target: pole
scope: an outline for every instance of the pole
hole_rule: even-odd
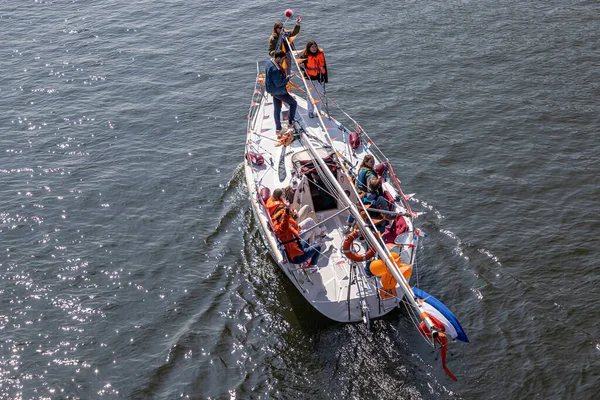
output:
[[[311,154],[312,158],[317,162],[324,172],[331,185],[335,188],[338,193],[340,198],[349,209],[359,226],[362,233],[366,238],[369,244],[374,247],[379,256],[380,256],[402,289],[409,304],[417,311],[427,327],[437,335],[437,330],[423,308],[417,301],[409,284],[390,257],[389,251],[382,245],[380,241],[367,226],[363,220],[357,208],[348,197],[337,180],[332,174],[329,168],[318,154],[310,141],[301,135],[301,141]],[[320,123],[330,143],[335,150],[334,146],[320,114],[318,116]],[[303,76],[300,76],[307,90],[307,95],[310,101],[313,101],[306,82]],[[295,57],[292,57],[298,70],[299,66]]]

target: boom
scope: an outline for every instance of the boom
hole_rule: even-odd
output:
[[[352,202],[328,167],[319,155],[308,138],[302,135],[301,140],[303,144],[309,151],[312,157],[319,165],[328,181],[336,190],[340,199],[349,210],[359,226],[362,233],[366,238],[369,244],[374,247],[378,255],[385,263],[396,280],[400,285],[408,302],[416,311],[432,334],[435,339],[438,335],[438,331],[420,303],[416,299],[408,281],[403,276],[396,264],[392,261],[390,252],[366,225],[356,205]],[[327,129],[319,112],[317,114],[321,128],[325,133],[325,137],[340,160],[342,159],[337,153]],[[306,89],[307,101],[316,102],[310,93],[306,80],[301,73],[300,76]],[[343,163],[340,163],[347,179],[350,179],[349,174]],[[296,58],[292,57],[296,65],[296,69],[300,72],[300,67]],[[349,185],[355,190],[354,185]]]

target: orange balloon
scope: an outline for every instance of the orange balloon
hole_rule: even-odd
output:
[[[393,288],[397,285],[397,281],[389,271],[387,271],[385,275],[382,277],[381,282],[383,287],[388,290]]]
[[[374,275],[382,277],[381,281],[383,288],[388,290],[395,287],[398,283],[383,260],[373,260],[370,265],[370,270]],[[412,275],[412,264],[402,264],[401,259],[399,254],[394,252],[390,252],[391,256],[393,262],[400,270],[405,279],[409,280]]]
[[[409,280],[412,275],[412,265],[404,264],[399,264],[400,269],[402,274],[406,280]]]
[[[370,272],[377,276],[382,276],[386,273],[388,269],[383,260],[373,260],[370,265]]]

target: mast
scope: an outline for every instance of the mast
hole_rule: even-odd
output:
[[[308,138],[302,135],[301,140],[310,153],[312,157],[320,166],[329,182],[334,186],[340,198],[351,213],[359,226],[362,233],[367,239],[370,245],[374,247],[379,256],[384,262],[402,289],[408,302],[417,312],[435,338],[438,334],[437,330],[421,305],[416,299],[408,282],[399,270],[395,263],[391,260],[389,251],[382,245],[380,241],[368,227],[360,214],[356,205],[352,202],[343,189],[328,167],[319,155]],[[302,74],[296,57],[292,55],[294,62],[306,89],[307,101],[315,102],[310,93],[306,80]],[[335,148],[320,114],[316,113],[318,116],[320,124],[329,143],[337,154]],[[345,166],[341,163],[346,176],[348,176]]]

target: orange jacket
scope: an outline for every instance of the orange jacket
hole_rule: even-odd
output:
[[[314,55],[309,53],[304,64],[305,69],[309,79],[314,80],[318,80],[322,82],[327,82],[327,72],[325,59],[323,51],[319,48],[318,52]]]
[[[265,206],[268,210],[269,215],[272,216],[276,208],[280,206],[286,207],[286,205],[283,201],[277,200],[274,199],[273,196],[270,196],[267,201]]]
[[[297,256],[304,254],[299,245],[298,225],[288,214],[285,210],[280,210],[273,216],[274,232],[277,237],[284,245],[290,262]]]

